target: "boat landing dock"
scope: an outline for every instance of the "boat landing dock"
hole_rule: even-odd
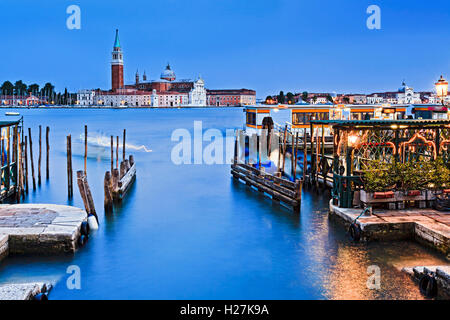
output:
[[[79,208],[64,205],[44,204],[16,204],[10,205],[0,205],[0,260],[10,254],[57,254],[74,252],[77,247],[77,241],[81,233],[81,226],[82,222],[87,220],[87,215],[85,211]]]
[[[384,241],[413,239],[437,250],[444,254],[450,260],[450,212],[443,212],[430,209],[419,209],[415,208],[410,210],[391,210],[375,209],[370,216],[363,215],[356,220],[356,224],[360,229],[360,239],[366,241],[377,240]],[[361,213],[363,209],[341,208],[333,205],[330,200],[330,216],[335,217],[349,227]]]

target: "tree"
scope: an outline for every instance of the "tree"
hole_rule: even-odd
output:
[[[272,104],[273,103],[273,99],[272,96],[267,96],[265,100],[265,104]]]
[[[68,92],[67,88],[65,88],[63,102],[63,104],[68,104]]]
[[[305,91],[303,92],[301,97],[303,101],[307,102],[308,98],[308,92]]]
[[[327,96],[327,100],[332,103],[333,103],[333,98],[329,93]]]
[[[287,101],[289,104],[294,104],[295,102],[295,98],[293,93],[292,92],[288,92],[286,95]]]
[[[42,95],[49,97],[52,97],[54,93],[54,86],[50,83],[46,83],[42,89],[41,91]]]
[[[4,95],[13,95],[14,90],[14,86],[10,81],[6,81],[2,84],[1,88],[3,96]]]
[[[37,84],[32,84],[28,86],[28,92],[29,92],[33,95],[37,95],[37,94],[39,91],[39,85]]]
[[[19,96],[25,95],[25,94],[27,91],[28,86],[21,81],[23,80],[19,80],[15,82],[14,87],[14,94],[18,95]]]
[[[285,96],[283,91],[280,91],[280,92],[277,98],[278,102],[278,103],[283,104],[285,103]]]
[[[348,96],[344,96],[343,98],[343,102],[346,104],[349,104],[350,102],[350,98]]]

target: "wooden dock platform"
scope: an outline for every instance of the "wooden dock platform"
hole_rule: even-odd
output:
[[[81,223],[87,220],[87,215],[85,210],[70,206],[49,204],[14,204],[12,205],[0,205],[0,258],[5,257],[9,254],[41,254],[48,255],[74,252],[78,246],[77,241],[81,234]]]
[[[337,207],[330,202],[330,215],[336,218],[347,226],[355,223],[360,230],[360,240],[367,241],[379,240],[383,241],[404,240],[411,239],[435,249],[445,255],[447,259],[450,259],[450,212],[443,212],[431,209],[390,210],[377,209],[369,216],[363,215],[359,217],[363,209],[343,208]]]

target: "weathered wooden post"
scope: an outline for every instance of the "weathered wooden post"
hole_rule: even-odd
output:
[[[85,176],[83,171],[82,170],[78,170],[80,171],[77,171],[77,182],[79,189],[81,198],[82,198],[85,209],[88,215],[90,212],[89,202],[87,197],[87,193],[85,189],[84,181],[83,180]]]
[[[21,156],[21,145],[19,133],[16,125],[15,130],[15,147],[14,149],[16,153],[17,151],[16,164],[16,173],[17,171],[16,180],[16,199],[18,203],[20,203],[21,197],[22,191],[21,193],[22,187],[22,172],[21,161],[22,163]]]
[[[303,181],[301,180],[295,180],[295,199],[297,203],[298,204],[293,207],[294,213],[300,213],[301,203],[302,189]]]
[[[112,173],[112,192],[114,192],[118,189],[118,185],[120,178],[119,174],[119,170],[116,168],[115,168]]]
[[[36,188],[36,184],[34,172],[34,165],[33,156],[32,143],[31,128],[28,128],[29,136],[29,142],[30,156],[31,168],[32,174],[33,190],[37,189]]]
[[[294,146],[294,141],[292,144],[292,149],[294,150],[294,154],[292,155],[291,160],[293,161],[292,165],[293,175],[293,179],[295,182],[296,178],[297,158],[298,148],[298,130],[295,135],[295,149]]]
[[[125,160],[126,154],[126,129],[124,129],[123,134],[123,159],[121,160]]]
[[[237,164],[238,154],[238,132],[237,130],[235,136],[234,149],[234,153],[233,164],[235,165]]]
[[[85,125],[85,146],[84,163],[84,172],[86,176],[87,174],[87,151],[88,147],[87,140],[88,136],[87,125]]]
[[[41,166],[42,148],[42,128],[40,124],[39,126],[39,148],[38,165],[38,184],[40,187],[41,183]]]
[[[7,168],[5,172],[5,186],[7,191],[7,195],[9,193],[10,185],[10,174],[11,170],[10,169],[11,159],[10,136],[10,127],[7,127],[7,144],[6,148],[7,164]]]
[[[134,165],[135,161],[134,160],[134,156],[133,155],[129,155],[129,161],[130,167]]]
[[[49,133],[50,129],[47,125],[46,130],[46,178],[48,181],[49,177],[49,152],[50,148],[49,141]]]
[[[286,151],[287,133],[287,125],[285,125],[284,135],[283,142],[283,150],[282,167],[280,171],[282,175],[284,174],[285,164]]]
[[[325,165],[324,167],[324,165],[326,160],[325,157],[325,142],[324,125],[322,125],[322,129],[321,144],[321,171],[323,179],[323,187],[326,187],[326,172],[324,172]]]
[[[112,184],[110,171],[106,171],[104,181],[104,205],[105,213],[111,212],[113,207],[113,202],[111,186]]]
[[[303,181],[306,181],[307,168],[308,164],[307,155],[307,130],[305,127],[304,132],[303,150]]]
[[[119,136],[116,136],[116,169],[119,169]]]
[[[68,135],[66,139],[67,139],[67,169],[68,189],[68,196],[69,198],[73,197],[73,180],[72,161],[71,141],[71,135]]]
[[[120,179],[124,178],[123,177],[126,173],[126,166],[124,161],[123,160],[120,164]]]
[[[25,182],[26,192],[27,194],[29,190],[28,179],[28,151],[27,144],[28,146],[27,137],[26,135],[24,140],[25,148],[25,155],[24,159],[25,165]]]
[[[86,176],[82,170],[78,170],[80,171],[77,171],[77,182],[79,189],[81,197],[82,197],[85,208],[88,214],[91,214],[95,216],[98,223],[98,219],[95,208],[91,191]]]
[[[111,136],[111,168],[110,172],[111,174],[114,168],[114,141],[113,136]]]

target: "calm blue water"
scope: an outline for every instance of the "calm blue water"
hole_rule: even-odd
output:
[[[406,242],[391,244],[354,244],[347,238],[344,228],[327,218],[328,193],[304,192],[300,217],[281,206],[272,204],[271,200],[231,178],[229,165],[174,165],[171,160],[171,149],[176,143],[170,140],[173,129],[184,128],[193,133],[194,120],[203,120],[203,129],[216,128],[221,130],[242,127],[243,113],[241,109],[195,109],[133,110],[20,110],[25,120],[25,127],[33,130],[35,165],[37,165],[37,125],[51,126],[51,153],[50,180],[45,181],[45,171],[42,185],[28,196],[27,202],[54,203],[84,206],[75,185],[73,202],[67,199],[65,136],[72,133],[74,149],[76,150],[75,138],[84,132],[85,123],[91,132],[101,131],[108,135],[121,136],[123,128],[127,128],[127,142],[137,145],[145,145],[152,149],[152,153],[134,152],[138,173],[137,180],[123,204],[107,217],[103,212],[103,175],[110,165],[109,159],[88,158],[87,173],[100,221],[100,229],[91,235],[88,244],[74,255],[58,257],[11,257],[0,263],[0,282],[53,280],[58,283],[50,295],[50,299],[257,299],[420,298],[417,287],[398,270],[406,265],[445,263],[440,257],[414,243]],[[68,275],[66,270],[69,265],[77,265],[81,268],[82,290],[70,290],[65,286]],[[381,290],[369,290],[366,286],[368,265],[380,266],[382,279]],[[73,156],[73,171],[83,169],[82,156]]]

